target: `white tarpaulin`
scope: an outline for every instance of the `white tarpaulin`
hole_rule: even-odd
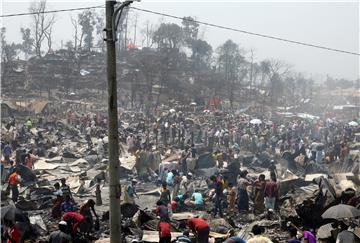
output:
[[[78,159],[70,164],[70,166],[87,165],[88,163],[88,161],[84,160],[86,159],[79,158],[81,159]]]
[[[37,161],[34,164],[34,169],[37,170],[52,170],[57,168],[61,165],[54,163],[48,163],[44,160],[41,159]]]
[[[120,157],[119,159],[122,167],[123,167],[128,170],[132,171],[136,163],[136,157],[128,154],[127,156]]]
[[[258,125],[262,123],[263,122],[259,119],[252,119],[251,121],[250,119],[250,124]]]
[[[347,124],[350,126],[358,126],[358,123],[354,121],[352,121]]]

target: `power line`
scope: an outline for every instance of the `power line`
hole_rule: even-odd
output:
[[[199,24],[213,27],[242,33],[255,36],[271,39],[290,43],[321,49],[331,51],[360,56],[360,53],[358,53],[337,49],[328,47],[299,41],[292,40],[274,36],[263,34],[248,31],[220,25],[194,20],[192,20],[186,19],[190,22],[198,23]],[[148,10],[135,7],[129,7],[135,10],[163,16],[166,17],[182,20],[185,18],[177,16],[174,15],[166,14],[159,12]]]
[[[39,13],[52,13],[63,12],[75,11],[82,10],[93,9],[104,8],[104,5],[100,5],[98,6],[87,7],[75,8],[65,9],[53,10],[43,11]],[[38,13],[30,12],[26,13],[10,14],[3,15],[0,15],[0,18],[9,17],[24,16],[29,15],[33,15],[38,14]]]
[[[348,54],[360,56],[360,53],[352,52],[319,45],[298,41],[283,38],[269,35],[252,32],[248,31],[220,25],[194,20],[186,19],[190,22],[198,23],[199,24],[227,30],[238,32],[245,34],[276,40],[290,43],[300,45],[321,49],[331,51]],[[63,12],[83,10],[92,9],[104,8],[104,5],[100,5],[98,6],[86,7],[55,10],[44,11],[40,13],[52,13]],[[144,12],[158,15],[175,19],[182,20],[185,18],[155,11],[134,7],[129,7],[132,9]],[[0,15],[0,18],[22,16],[38,14],[29,12],[27,13],[11,14],[4,15]]]

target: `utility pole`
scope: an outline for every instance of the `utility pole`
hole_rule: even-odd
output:
[[[106,0],[106,29],[107,63],[107,74],[108,96],[108,122],[109,156],[109,172],[110,182],[109,186],[110,212],[110,243],[121,243],[121,219],[120,202],[121,188],[119,178],[119,167],[120,165],[119,160],[118,129],[117,93],[116,70],[116,52],[115,48],[116,36],[113,35],[113,23],[112,19],[114,14],[114,6],[116,2],[115,0]]]

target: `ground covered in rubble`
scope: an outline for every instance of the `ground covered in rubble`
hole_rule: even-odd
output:
[[[119,174],[121,181],[123,194],[132,179],[137,179],[136,191],[139,197],[135,199],[135,205],[122,203],[122,228],[124,238],[129,242],[135,239],[139,241],[158,242],[157,226],[159,221],[153,210],[160,195],[159,175],[160,165],[183,172],[178,166],[180,162],[186,162],[188,172],[193,174],[189,187],[190,195],[195,189],[204,196],[205,205],[197,208],[187,206],[184,210],[173,212],[170,220],[174,237],[184,230],[188,216],[200,216],[209,222],[212,237],[221,242],[227,238],[230,230],[245,240],[250,239],[252,226],[256,224],[264,227],[266,235],[274,242],[284,242],[288,239],[287,222],[291,221],[299,226],[305,226],[315,232],[321,226],[333,220],[324,220],[321,215],[327,209],[340,203],[345,203],[351,198],[359,198],[359,140],[358,128],[346,127],[349,131],[339,131],[347,141],[347,157],[343,160],[338,158],[330,162],[324,156],[322,160],[303,162],[308,155],[293,148],[301,136],[302,146],[310,150],[315,140],[299,135],[289,139],[282,139],[282,134],[288,134],[292,129],[284,126],[272,143],[274,125],[270,120],[252,124],[253,119],[248,115],[236,117],[226,114],[217,115],[205,113],[200,115],[191,112],[182,114],[169,110],[153,123],[145,123],[145,119],[139,114],[124,115],[119,130],[121,149]],[[12,158],[18,165],[19,173],[23,180],[19,188],[20,194],[19,200],[14,204],[10,195],[6,195],[7,182],[3,174],[1,208],[13,205],[27,214],[30,220],[33,240],[39,242],[47,240],[50,233],[57,229],[58,219],[54,219],[51,214],[54,198],[54,184],[64,177],[70,187],[77,209],[88,199],[96,199],[96,189],[98,185],[101,191],[102,204],[95,207],[100,219],[100,228],[91,233],[91,241],[109,239],[109,201],[106,123],[102,121],[95,122],[96,118],[89,118],[88,123],[81,124],[81,117],[76,117],[72,120],[60,120],[56,122],[34,122],[31,128],[27,129],[20,117],[15,126],[6,127],[3,122],[2,136],[10,142],[13,149]],[[213,175],[220,175],[230,183],[236,185],[239,173],[247,169],[249,181],[255,181],[261,173],[269,180],[271,171],[275,171],[278,179],[279,195],[274,212],[253,212],[254,186],[247,187],[250,205],[250,210],[246,212],[231,211],[227,208],[226,191],[223,201],[224,217],[213,216],[213,191],[209,178]],[[287,122],[295,124],[306,124],[305,129],[309,129],[316,122],[325,128],[331,126],[325,122],[294,119]],[[30,151],[35,162],[32,169],[22,165],[25,154]],[[227,141],[230,126],[238,127],[241,141],[237,141],[236,133]],[[196,149],[196,156],[183,157],[192,150]],[[290,141],[286,150],[280,140]],[[231,126],[224,122],[229,120],[233,122]],[[134,136],[137,141],[128,142]],[[224,135],[215,135],[223,130]],[[170,124],[175,124],[174,129],[170,128]],[[326,145],[322,152],[326,154]],[[6,163],[5,170],[10,167]],[[241,121],[240,125],[234,121]]]

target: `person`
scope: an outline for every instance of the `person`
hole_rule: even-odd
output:
[[[290,237],[288,241],[286,242],[289,243],[301,243],[301,241],[297,239],[297,229],[295,227],[291,227],[288,229],[289,233],[289,237]]]
[[[96,215],[95,206],[95,201],[92,199],[88,199],[80,208],[80,214],[89,219],[89,221],[91,226],[90,230],[94,224],[94,222],[92,214],[93,213],[96,218],[96,221],[98,225],[99,219],[99,218],[97,214]]]
[[[100,186],[101,180],[100,178],[97,178],[96,188],[95,192],[96,198],[96,204],[97,206],[101,206],[102,204],[101,190]]]
[[[12,149],[9,143],[10,142],[6,142],[6,144],[3,149],[3,153],[5,162],[8,163],[10,159],[10,157],[12,153]]]
[[[230,184],[229,182],[229,189],[230,187],[228,198],[229,205],[229,209],[231,212],[235,211],[236,195],[236,189],[231,182]]]
[[[215,189],[215,193],[214,197],[215,203],[214,211],[214,215],[215,217],[218,212],[221,218],[222,217],[223,217],[222,209],[221,200],[223,196],[223,190],[221,182],[221,179],[216,177],[215,175],[214,175],[210,177],[210,178],[213,184],[213,188]]]
[[[347,152],[347,151],[346,147],[344,143],[342,143],[340,147],[339,158],[340,156],[340,161],[343,162],[346,156]]]
[[[249,199],[247,191],[247,187],[251,184],[246,177],[248,173],[245,169],[244,171],[241,171],[239,175],[237,180],[238,186],[238,208],[239,212],[246,211],[250,210],[249,209]]]
[[[166,180],[168,172],[168,168],[163,165],[165,164],[161,163],[160,162],[159,169],[159,177],[158,181],[162,184],[162,183],[166,183]]]
[[[176,203],[172,203],[172,207],[173,211],[179,212],[179,211],[183,210],[185,203],[186,198],[187,200],[187,194],[183,195],[182,194],[178,194],[173,200],[174,201],[171,201]]]
[[[6,218],[4,218],[4,223],[5,229],[4,233],[5,239],[7,239],[6,243],[20,243],[20,231],[17,225],[12,221]]]
[[[203,202],[203,197],[201,193],[196,190],[198,189],[195,189],[195,191],[192,195],[190,202],[191,205],[198,206],[203,205],[204,201]]]
[[[190,233],[188,230],[184,230],[182,235],[176,237],[176,243],[191,243],[191,241],[189,237]]]
[[[25,159],[25,163],[24,163],[26,167],[30,168],[28,169],[33,169],[34,165],[33,158],[32,158],[30,153],[27,153]]]
[[[248,240],[247,243],[272,243],[272,241],[268,238],[264,236],[260,235],[263,233],[263,228],[258,225],[254,225],[252,229],[252,231],[253,237]]]
[[[88,233],[90,229],[90,224],[87,218],[86,218],[82,215],[80,213],[74,212],[65,212],[62,218],[67,224],[67,225],[71,232],[72,236],[78,232],[79,229],[80,233]]]
[[[26,126],[28,131],[30,131],[30,130],[32,127],[32,122],[30,118],[28,118],[26,122]]]
[[[61,178],[63,179],[60,179],[61,185],[61,189],[64,197],[66,197],[66,195],[70,195],[69,196],[72,200],[72,194],[70,188],[66,183],[66,179],[65,178]]]
[[[301,232],[300,230],[301,237],[302,235],[303,243],[316,243],[316,239],[315,237],[310,231],[306,230],[302,230]]]
[[[49,237],[49,243],[70,243],[71,241],[71,237],[67,232],[67,223],[64,221],[60,221],[58,225],[59,230],[52,232]]]
[[[180,187],[180,185],[182,178],[179,174],[180,173],[175,173],[173,180],[173,185],[172,198],[174,198],[178,195]]]
[[[161,190],[160,199],[159,199],[162,203],[163,205],[167,205],[169,204],[171,200],[171,196],[170,191],[171,190],[167,189],[167,183],[163,183],[162,186]]]
[[[337,236],[336,241],[336,243],[356,243],[360,242],[356,237],[354,233],[350,230],[350,227],[349,227],[343,222],[342,221],[340,225],[341,231]]]
[[[13,173],[10,174],[9,179],[9,186],[11,190],[12,196],[12,198],[13,202],[17,202],[19,194],[18,185],[22,180],[21,176],[17,173],[17,169],[15,166]]]
[[[65,199],[64,202],[62,202],[60,207],[61,211],[63,214],[67,212],[72,212],[76,211],[74,209],[73,203],[72,205],[71,199],[69,195],[65,195]]]
[[[210,230],[208,223],[203,219],[199,218],[192,218],[190,217],[187,221],[187,226],[192,230],[196,237],[196,242],[201,243],[208,243]]]
[[[194,143],[193,145],[192,143],[191,148],[191,156],[192,158],[196,158],[197,152],[197,150]]]
[[[182,195],[184,195],[188,193],[189,189],[189,185],[193,176],[194,175],[190,172],[189,171],[185,177],[185,175],[183,176],[182,177],[180,184],[180,190]]]
[[[168,207],[161,202],[163,201],[158,200],[157,203],[157,208],[155,210],[156,215],[160,217],[160,220],[168,220],[169,218],[169,216]]]
[[[276,176],[274,173],[271,173],[270,176],[270,181],[266,182],[265,187],[265,195],[264,193],[265,199],[265,206],[267,210],[273,210],[275,209],[275,205],[278,189],[277,187]]]
[[[276,161],[272,160],[271,159],[270,164],[268,168],[271,174],[272,173],[277,174],[277,170],[276,167],[275,162]]]
[[[298,233],[299,231],[300,238],[300,240],[301,238],[303,243],[316,243],[316,239],[314,235],[309,231],[304,229],[302,229],[298,227],[292,223],[291,222],[291,226],[295,228],[297,231]]]
[[[160,220],[158,227],[159,235],[159,243],[171,243],[171,235],[170,224],[165,220]]]
[[[54,185],[54,189],[55,189],[53,193],[56,197],[53,204],[54,204],[52,208],[52,217],[56,219],[61,217],[61,205],[64,200],[63,193],[61,189],[60,190],[60,185],[57,181]]]
[[[166,182],[167,186],[173,186],[174,180],[174,176],[176,172],[175,170],[171,170],[171,171],[167,173]]]
[[[187,159],[190,155],[189,151],[185,150],[183,152],[182,150],[181,156],[179,162],[182,173],[185,174],[188,172],[187,163]],[[179,137],[180,139],[180,136]]]
[[[137,183],[137,181],[136,179],[132,179],[131,183],[127,186],[125,193],[125,198],[124,196],[125,203],[134,204],[135,204],[135,197],[138,197],[136,193],[136,189],[135,187]]]
[[[255,191],[254,206],[254,210],[257,211],[262,212],[264,208],[264,194],[266,183],[264,174],[260,174],[258,179],[259,180],[255,181]]]

